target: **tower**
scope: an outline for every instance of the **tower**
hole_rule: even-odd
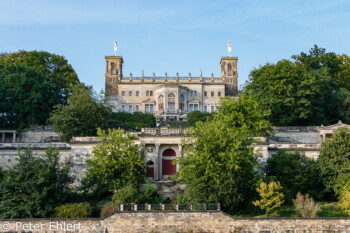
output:
[[[123,59],[121,56],[105,56],[106,62],[106,68],[105,79],[106,77],[105,84],[105,92],[110,96],[118,95],[118,84],[119,84],[122,77],[123,77],[122,73],[122,69]]]
[[[222,57],[220,62],[221,66],[221,76],[223,80],[225,83],[225,89],[226,95],[230,96],[234,96],[238,94],[238,86],[237,79],[238,81],[237,65],[238,57]]]

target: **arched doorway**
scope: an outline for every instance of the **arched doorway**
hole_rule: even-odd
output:
[[[175,175],[176,171],[176,165],[172,164],[172,161],[175,160],[176,154],[176,152],[172,149],[166,149],[162,154],[162,175]]]
[[[152,161],[148,161],[147,164],[147,170],[146,174],[147,178],[151,178],[154,179],[154,162]]]

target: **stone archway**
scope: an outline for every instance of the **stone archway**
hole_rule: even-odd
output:
[[[163,176],[170,175],[175,175],[176,171],[176,165],[175,165],[171,163],[175,160],[176,154],[176,152],[172,149],[167,149],[163,151],[162,156],[162,174]]]

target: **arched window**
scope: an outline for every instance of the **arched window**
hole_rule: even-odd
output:
[[[174,175],[176,172],[176,165],[172,163],[176,156],[176,152],[172,149],[166,149],[162,154],[162,175]]]
[[[179,108],[182,112],[184,109],[185,96],[182,94],[181,93],[179,100]]]
[[[155,179],[154,178],[154,162],[152,161],[148,161],[147,164],[147,173],[146,171],[147,178]]]
[[[228,75],[232,75],[232,65],[230,64],[228,64]]]
[[[170,110],[174,110],[175,108],[175,95],[172,93],[171,92],[168,96],[168,109]]]
[[[116,72],[116,68],[115,63],[112,62],[111,65],[111,73],[115,73]]]
[[[158,110],[161,111],[164,109],[164,97],[161,93],[161,95],[159,95],[158,100]]]

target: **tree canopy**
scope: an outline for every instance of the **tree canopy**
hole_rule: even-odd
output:
[[[87,161],[88,166],[85,178],[82,181],[84,190],[92,191],[98,194],[101,194],[105,192],[112,192],[128,185],[136,187],[144,180],[144,173],[145,163],[138,146],[134,142],[135,137],[128,132],[120,129],[116,130],[108,130],[108,133],[98,128],[98,137],[101,142],[93,148],[92,155]]]
[[[271,114],[269,119],[273,125],[315,125],[328,124],[336,122],[340,119],[346,121],[350,120],[347,108],[350,104],[344,103],[344,99],[350,95],[347,88],[348,84],[342,85],[350,78],[345,71],[347,67],[346,56],[338,57],[335,53],[329,52],[315,45],[308,53],[303,53],[292,56],[292,61],[286,60],[279,61],[275,64],[267,64],[257,69],[251,71],[249,79],[244,87],[244,91],[252,91],[263,108],[271,110]]]
[[[189,186],[188,190],[196,193],[195,200],[189,201],[203,202],[221,202],[224,209],[229,211],[238,210],[243,203],[248,203],[254,191],[257,180],[257,176],[255,168],[257,165],[257,155],[254,151],[253,144],[255,136],[260,136],[265,134],[270,125],[266,119],[270,111],[262,111],[259,105],[253,96],[242,94],[238,100],[231,97],[222,98],[220,102],[221,106],[217,114],[214,115],[213,119],[205,122],[197,122],[196,126],[191,130],[191,138],[184,142],[186,149],[186,157],[177,159],[180,167],[177,177]],[[195,196],[189,194],[186,196]]]
[[[18,163],[5,172],[3,181],[0,184],[0,218],[23,218],[48,217],[54,213],[54,208],[60,203],[64,203],[67,199],[70,191],[68,186],[72,181],[72,177],[69,176],[69,163],[59,164],[58,150],[54,148],[48,148],[43,156],[35,156],[30,148],[26,148],[24,152],[18,151]]]
[[[63,105],[67,103],[67,98],[69,95],[69,86],[75,84],[79,83],[78,77],[72,67],[64,57],[46,52],[42,51],[20,51],[12,53],[0,53],[0,128],[15,128],[21,130],[32,125],[38,125],[45,124],[48,118],[50,113],[55,105],[59,104]]]
[[[53,111],[50,118],[48,119],[48,123],[52,125],[54,130],[60,134],[63,140],[68,141],[74,136],[93,136],[97,135],[97,128],[106,128],[107,119],[110,109],[106,104],[106,100],[102,94],[98,95],[92,91],[92,87],[87,87],[81,84],[79,84],[71,87],[71,94],[68,98],[68,104],[63,106],[58,104]]]
[[[350,180],[350,134],[349,129],[343,127],[336,130],[333,134],[331,139],[323,142],[318,161],[324,185],[325,185],[328,191],[334,191],[338,196],[342,189]]]
[[[279,181],[283,187],[283,192],[286,197],[286,201],[290,203],[297,193],[300,192],[304,194],[308,193],[316,199],[321,200],[323,196],[322,192],[324,188],[321,180],[320,173],[319,169],[317,165],[317,161],[307,157],[299,151],[292,152],[288,152],[284,150],[279,150],[276,154],[272,154],[269,158],[265,167],[264,168],[266,175],[269,180],[277,179],[278,183]]]
[[[53,106],[60,103],[59,90],[57,86],[51,83],[47,77],[37,71],[33,68],[18,64],[0,64],[0,121],[0,128],[17,128],[22,129],[30,126],[31,125],[45,124],[45,123],[49,116]]]
[[[77,75],[73,68],[63,56],[58,55],[54,54],[44,51],[29,51],[19,50],[21,51],[10,53],[0,53],[0,63],[11,64],[21,64],[21,65],[34,68],[37,72],[43,75],[57,87],[59,88],[58,93],[60,97],[60,103],[65,105],[69,92],[68,88],[71,85],[80,83]]]

